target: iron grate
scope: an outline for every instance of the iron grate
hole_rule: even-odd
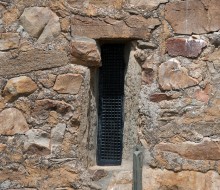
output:
[[[125,73],[124,52],[124,45],[120,44],[106,44],[101,47],[102,66],[99,71],[99,115],[98,128],[97,165],[120,165],[122,158],[122,152],[123,130],[123,113],[124,91],[124,77]]]

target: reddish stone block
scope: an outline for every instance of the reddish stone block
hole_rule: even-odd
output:
[[[182,56],[192,58],[196,58],[200,54],[202,50],[206,45],[205,41],[203,40],[194,39],[180,38],[169,38],[166,42],[166,49],[169,55],[174,56]]]

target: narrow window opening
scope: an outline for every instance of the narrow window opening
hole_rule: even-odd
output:
[[[124,85],[125,71],[124,48],[124,44],[105,44],[101,46],[102,67],[100,67],[99,72],[99,96],[98,119],[98,128],[97,151],[97,164],[102,166],[107,165],[121,165],[122,160],[123,138],[123,132],[124,120],[123,116],[124,104]]]

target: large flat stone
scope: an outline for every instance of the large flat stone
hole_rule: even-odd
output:
[[[13,59],[11,57],[11,59],[6,56],[0,56],[0,76],[13,75],[30,72],[31,71],[46,69],[62,66],[67,64],[68,62],[67,54],[66,52],[58,51],[46,51],[40,50],[34,49],[36,50],[32,50],[25,52],[21,52],[17,57]]]
[[[124,20],[116,20],[108,18],[104,18],[102,19],[78,16],[73,16],[71,20],[72,25],[71,26],[71,32],[72,36],[76,35],[81,36],[83,36],[95,39],[128,39],[148,39],[149,37],[149,32],[148,27],[152,28],[160,24],[159,20],[155,19],[145,19],[144,17],[133,15]]]
[[[220,14],[218,10],[220,9],[220,1],[218,0],[188,0],[186,1],[182,1],[172,2],[168,3],[165,7],[165,18],[170,24],[174,30],[175,33],[182,34],[191,34],[193,33],[197,34],[201,34],[209,32],[216,31],[220,29],[220,24],[219,20],[220,18]]]
[[[161,151],[166,151],[179,154],[180,156],[188,159],[197,160],[220,160],[220,151],[219,147],[220,145],[220,141],[212,141],[208,139],[206,139],[200,143],[186,142],[174,144],[170,143],[161,143],[155,146],[155,149]]]
[[[83,79],[82,75],[78,74],[74,74],[68,73],[69,74],[58,75],[54,86],[53,89],[59,93],[64,94],[78,94],[79,91],[82,83]]]
[[[193,171],[188,171],[176,172],[170,171],[163,169],[152,169],[144,167],[143,170],[143,190],[218,190],[220,187],[220,177],[218,173],[214,171],[209,171],[206,173],[197,172]]]
[[[201,53],[202,49],[203,48],[207,45],[206,44],[204,40],[191,39],[185,38],[169,38],[166,42],[166,48],[168,52],[169,55],[174,56],[182,56],[186,57],[195,58]]]

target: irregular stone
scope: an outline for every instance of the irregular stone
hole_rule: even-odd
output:
[[[210,54],[204,58],[202,59],[210,62],[213,62],[214,69],[218,71],[220,70],[220,50],[218,50]],[[210,65],[210,63],[207,64]],[[217,76],[218,75],[214,76],[217,77]]]
[[[220,16],[217,11],[220,7],[220,2],[217,0],[186,0],[188,1],[183,1],[173,2],[167,3],[165,7],[165,18],[170,24],[174,30],[175,33],[182,34],[190,34],[194,33],[197,34],[201,34],[219,30],[220,28],[220,23],[218,22],[220,18]]]
[[[47,43],[51,41],[56,38],[60,34],[61,30],[60,26],[59,17],[54,15],[56,14],[54,13],[53,13],[55,18],[54,19],[50,19],[44,29],[37,41],[39,43]]]
[[[73,16],[71,20],[71,32],[72,36],[78,35],[79,36],[84,36],[95,39],[113,39],[111,38],[120,39],[148,39],[149,37],[149,33],[147,29],[147,28],[153,24],[154,25],[158,25],[159,23],[160,22],[156,19],[146,19],[140,16],[132,16],[126,19],[125,21],[121,20],[116,20],[108,18],[102,19],[78,16]]]
[[[193,58],[199,57],[198,56],[201,52],[204,47],[206,47],[206,44],[204,40],[191,39],[183,38],[169,38],[166,42],[166,48],[168,52],[169,55],[174,56],[181,56]]]
[[[95,40],[89,38],[83,37],[77,37],[75,36],[71,41],[70,45],[71,49],[72,61],[74,64],[79,64],[87,66],[100,66],[101,64],[101,57],[99,49]]]
[[[142,41],[143,40],[138,40],[137,43],[138,48],[143,49],[156,49],[157,47],[154,43]]]
[[[18,170],[12,172],[8,172],[10,171],[5,169],[0,173],[3,174],[0,179],[2,181],[0,182],[5,181],[9,179],[11,180],[13,184],[11,187],[21,187],[20,189],[15,188],[17,189],[15,190],[30,190],[45,189],[45,190],[49,187],[54,190],[59,187],[63,190],[73,190],[76,188],[69,188],[74,182],[79,181],[78,172],[77,174],[74,170],[72,165],[67,167],[66,164],[56,164],[56,167],[52,166],[53,167],[49,167],[49,165],[46,165],[45,162],[48,163],[45,157],[40,158],[35,156],[38,156],[34,154],[35,155],[32,155],[30,159],[25,160],[25,167],[23,167],[21,171],[20,168],[16,167],[17,165],[12,169],[16,169],[15,168]],[[35,161],[40,160],[40,164],[39,162],[32,162],[33,158],[37,159]],[[23,188],[25,187],[33,187],[31,188]],[[19,186],[17,186],[17,184],[22,184]],[[27,174],[23,172],[27,172],[29,174]],[[9,190],[9,188],[6,189]]]
[[[10,108],[3,110],[0,114],[0,134],[3,135],[7,135],[24,134],[29,128],[25,118],[22,113],[22,112],[14,108]]]
[[[165,3],[169,1],[167,0],[138,0],[140,1],[134,0],[130,0],[127,2],[131,5],[130,6],[137,8],[140,8],[146,10],[152,10],[157,8],[161,3]]]
[[[54,100],[48,99],[43,99],[41,100],[37,100],[35,101],[35,105],[33,111],[33,115],[38,117],[38,116],[42,119],[47,119],[49,115],[49,111],[53,110],[61,114],[65,114],[73,109],[71,105],[66,103],[63,101]]]
[[[203,136],[207,136],[207,133],[211,133],[213,135],[218,133],[215,128],[215,126],[219,126],[220,110],[220,99],[218,98],[217,98],[213,100],[214,101],[209,100],[209,106],[205,109],[200,112],[197,112],[195,115],[195,110],[193,110],[193,109],[186,112],[182,117],[178,118],[177,123],[177,125],[188,125],[192,124],[196,126],[199,128],[199,131],[202,132],[204,127],[206,130],[203,134]],[[200,128],[197,126],[202,126],[202,128]],[[209,136],[211,136],[210,134]]]
[[[158,93],[150,95],[150,101],[155,102],[160,102],[164,100],[170,100],[174,99],[170,96],[169,96],[165,93]]]
[[[14,75],[18,74],[25,73],[36,70],[40,70],[52,68],[62,66],[67,64],[68,62],[67,53],[62,51],[46,51],[40,50],[34,49],[36,50],[31,50],[26,52],[22,52],[14,59],[9,58],[6,56],[0,56],[0,76],[10,75]]]
[[[124,0],[113,0],[110,2],[107,0],[90,0],[89,3],[95,5],[99,7],[106,7],[110,6],[115,8],[117,9],[121,9],[123,4]]]
[[[0,33],[0,51],[2,51],[14,49],[18,48],[20,39],[20,37],[18,33]]]
[[[62,143],[66,128],[66,124],[62,124],[61,123],[57,124],[53,129],[52,127],[51,134],[51,144],[54,145],[58,145]]]
[[[60,33],[60,28],[59,17],[48,8],[40,7],[28,7],[30,8],[26,8],[20,18],[21,24],[24,28],[32,37],[39,38],[38,41],[40,43],[44,43],[52,40],[57,37]]]
[[[46,75],[42,75],[38,76],[41,78],[38,79],[44,87],[49,88],[53,87],[56,79],[56,75],[52,74],[48,74]]]
[[[90,1],[86,0],[76,0],[74,1],[68,0],[69,5],[75,8],[86,8],[86,4],[89,10],[90,9],[95,6],[96,7],[100,9],[101,8],[110,8],[121,9],[123,4],[124,0],[113,0],[110,2],[107,0],[88,0]]]
[[[103,178],[107,176],[108,174],[108,172],[103,169],[98,169],[100,170],[96,170],[93,174],[93,175],[91,179],[94,181],[98,181]]]
[[[47,120],[49,124],[53,125],[58,123],[58,113],[54,111],[50,111],[49,115],[48,120]]]
[[[0,111],[5,108],[7,102],[4,98],[0,97]]]
[[[126,19],[125,18],[125,22],[129,27],[134,28],[141,28],[143,30],[147,28],[153,29],[157,26],[161,24],[161,23],[158,19],[154,18],[151,18],[147,19],[141,16],[133,15],[131,16]]]
[[[195,94],[195,98],[198,100],[203,102],[208,103],[208,102],[210,98],[208,94],[203,90],[196,90]]]
[[[186,142],[174,144],[170,143],[161,143],[155,146],[155,149],[159,151],[166,151],[176,153],[185,158],[195,160],[219,160],[220,158],[220,151],[219,147],[220,145],[220,141],[213,141],[209,139],[204,139],[201,143]]]
[[[179,61],[176,59],[171,59],[166,62],[161,64],[159,67],[159,75],[158,73],[159,80],[159,84],[161,89],[166,90],[179,89],[183,89],[188,87],[193,86],[199,83],[197,80],[189,76],[186,68],[181,66]]]
[[[67,0],[67,4],[66,2],[62,7],[62,14],[63,16],[66,12],[66,8],[68,11],[68,8],[72,9],[76,11],[81,15],[92,16],[100,16],[102,17],[111,15],[113,17],[120,18],[124,16],[125,15],[129,15],[123,11],[122,10],[124,3],[125,5],[125,0],[110,0],[112,1],[104,0]],[[65,10],[64,8],[65,5]]]
[[[31,101],[27,98],[21,98],[15,102],[15,107],[20,110],[24,113],[28,115],[30,115],[31,111]]]
[[[67,17],[60,20],[61,27],[61,31],[65,32],[69,32],[70,30],[70,19]]]
[[[79,91],[82,83],[83,79],[82,75],[78,74],[74,74],[68,73],[69,74],[58,75],[56,79],[55,85],[54,85],[53,89],[59,93],[66,94],[78,94]]]
[[[4,151],[6,149],[7,145],[5,144],[0,143],[0,153]]]
[[[220,33],[218,32],[213,33],[215,34],[210,34],[209,37],[211,44],[213,44],[216,48],[220,46]]]
[[[17,21],[18,17],[19,17],[19,13],[18,9],[14,8],[10,9],[8,11],[4,12],[2,20],[4,21],[2,22],[6,25],[9,25],[16,21]]]
[[[144,69],[142,72],[142,81],[147,84],[152,84],[154,79],[154,73],[153,69],[147,68],[148,69]]]
[[[143,64],[143,65],[142,66],[144,65],[145,66],[143,63],[144,63],[145,59],[146,61],[147,56],[146,52],[141,50],[137,50],[137,52],[136,50],[134,56],[138,62]],[[147,67],[142,67],[144,68],[145,68]],[[148,67],[147,68],[148,70]]]
[[[220,185],[220,178],[218,173],[214,171],[209,171],[205,173],[198,172],[192,171],[187,171],[175,172],[163,169],[153,169],[144,167],[143,172],[143,184],[143,190],[198,190],[200,189],[203,190],[217,190]]]
[[[46,155],[50,154],[50,142],[49,135],[45,132],[39,129],[31,129],[26,132],[27,139],[28,140],[24,142],[24,147],[27,153],[31,154],[42,155]]]
[[[9,80],[4,88],[3,92],[3,96],[9,101],[13,101],[14,100],[21,96],[27,96],[31,94],[32,93],[37,90],[37,86],[35,82],[30,78],[25,76],[21,76],[19,77],[13,78]]]
[[[205,57],[204,60],[212,62],[216,62],[220,63],[220,50],[218,50],[214,52]]]
[[[112,178],[107,188],[107,190],[117,189],[124,190],[132,189],[132,173],[129,171],[119,171],[114,173]]]

